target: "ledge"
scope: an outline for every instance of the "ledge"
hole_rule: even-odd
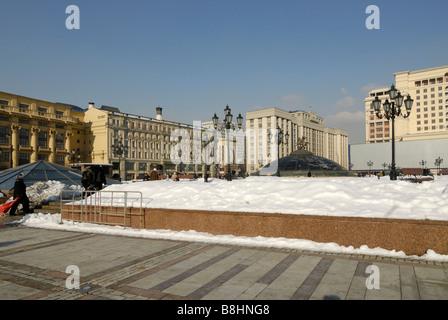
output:
[[[342,246],[352,246],[356,248],[366,245],[370,248],[379,247],[388,250],[402,251],[408,255],[423,255],[429,248],[440,254],[448,254],[448,221],[443,221],[346,217],[332,217],[324,216],[238,212],[143,208],[142,210],[131,208],[124,218],[123,208],[102,208],[100,212],[117,212],[117,214],[101,214],[95,214],[92,210],[81,218],[77,206],[64,206],[62,212],[62,219],[89,222],[101,224],[120,224],[138,229],[166,229],[176,231],[190,230],[209,233],[215,235],[229,235],[253,237],[259,236],[268,237],[279,237],[297,239],[304,239],[324,243],[336,243]]]

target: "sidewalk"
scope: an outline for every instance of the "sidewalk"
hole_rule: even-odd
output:
[[[154,299],[230,300],[311,300],[318,299],[367,300],[448,299],[448,262],[433,262],[365,256],[333,255],[323,253],[238,247],[222,245],[164,240],[157,240],[28,228],[20,225],[8,224],[0,226],[0,299],[26,300],[91,299],[139,300]],[[74,270],[65,271],[70,265],[79,268],[80,288],[68,289],[65,283],[76,284]],[[373,280],[368,283],[371,288],[379,285],[379,289],[367,288],[366,278]],[[373,272],[366,273],[367,267],[373,265]]]

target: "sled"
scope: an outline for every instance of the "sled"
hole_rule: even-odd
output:
[[[18,196],[17,198],[12,201],[5,203],[4,204],[0,206],[0,211],[3,213],[0,215],[2,218],[6,215],[5,214],[11,207],[19,198]]]

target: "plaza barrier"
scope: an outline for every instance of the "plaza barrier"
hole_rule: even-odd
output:
[[[82,222],[97,223],[109,225],[116,225],[125,227],[130,226],[130,216],[134,215],[140,216],[140,228],[143,228],[142,195],[141,191],[105,191],[85,190],[81,192],[72,190],[62,190],[60,195],[61,217],[61,224],[64,213],[69,213],[70,220],[74,222]]]

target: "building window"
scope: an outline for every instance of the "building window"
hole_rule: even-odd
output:
[[[59,164],[63,165],[65,161],[65,157],[62,155],[57,155],[56,158],[56,163]]]
[[[9,143],[9,136],[8,138],[9,132],[9,127],[5,126],[0,126],[0,144],[4,144],[8,145]]]
[[[41,147],[47,147],[47,132],[45,131],[39,131],[38,136],[38,146]]]
[[[48,161],[49,157],[49,155],[47,154],[38,154],[38,160],[41,161]]]
[[[64,115],[64,113],[65,112],[61,111],[56,110],[55,112],[56,116],[58,119],[62,119]]]
[[[19,153],[19,165],[21,165],[28,164],[30,161],[30,154],[28,153]]]
[[[55,139],[56,141],[55,142],[56,148],[60,149],[64,149],[64,135],[61,133],[57,133]]]
[[[20,111],[25,112],[29,109],[29,105],[24,104],[20,103],[19,106]]]
[[[29,129],[20,129],[19,132],[19,145],[22,146],[29,146]]]

